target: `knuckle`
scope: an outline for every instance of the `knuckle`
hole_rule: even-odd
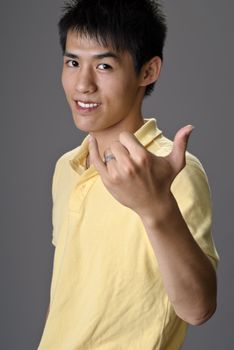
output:
[[[118,172],[114,171],[113,171],[110,176],[110,180],[113,185],[118,185],[120,184],[120,180],[121,180],[119,175]]]
[[[125,174],[129,177],[133,177],[137,172],[137,170],[133,163],[132,162],[128,162],[124,164],[123,163],[123,168],[124,174]]]
[[[151,159],[150,155],[146,152],[141,152],[141,154],[139,154],[138,161],[139,166],[142,167],[149,167],[151,163]]]

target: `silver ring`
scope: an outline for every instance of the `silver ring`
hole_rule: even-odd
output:
[[[116,160],[115,156],[112,154],[107,154],[109,155],[105,155],[104,158],[104,163],[107,164],[107,162],[111,161],[112,160]]]

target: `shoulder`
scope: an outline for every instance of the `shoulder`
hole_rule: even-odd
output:
[[[181,213],[193,237],[210,260],[216,269],[219,258],[213,240],[211,232],[212,222],[212,198],[207,176],[201,161],[194,155],[189,152],[186,152],[186,165],[174,180],[171,186],[171,190],[176,200]],[[146,149],[159,156],[165,156],[170,153],[174,142],[161,135],[153,141],[153,143]]]
[[[206,207],[210,206],[211,197],[210,193],[210,189],[206,172],[201,162],[198,157],[191,153],[186,150],[186,164],[182,171],[177,175],[172,184],[171,188],[172,192],[175,196],[179,203],[188,203],[191,199],[191,202],[195,203],[199,203],[203,202]],[[169,139],[162,135],[160,135],[146,148],[155,155],[164,157],[168,155],[171,151],[173,146],[173,141]]]
[[[60,156],[55,163],[54,172],[54,176],[56,176],[63,170],[69,169],[70,171],[70,162],[75,156],[78,152],[80,148],[80,146],[77,147],[73,149],[68,151],[61,155]]]
[[[166,157],[171,151],[173,146],[173,141],[169,139],[162,134],[160,134],[147,148],[149,151],[158,156]],[[182,171],[182,173],[186,173],[189,169],[191,172],[196,171],[203,173],[205,173],[205,171],[202,164],[198,158],[193,154],[187,151],[186,152],[186,166]]]
[[[79,146],[75,148],[66,152],[63,154],[57,159],[55,167],[59,168],[60,167],[63,165],[65,165],[69,163],[75,156],[79,150],[80,148],[80,146]]]
[[[80,146],[66,152],[59,157],[56,162],[54,167],[53,178],[53,186],[52,184],[53,191],[54,193],[55,188],[56,188],[59,181],[59,179],[63,178],[63,177],[67,178],[71,171],[70,161],[73,159],[79,150]]]

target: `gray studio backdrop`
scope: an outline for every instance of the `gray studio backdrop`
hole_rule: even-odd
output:
[[[78,145],[84,137],[75,127],[60,84],[60,75],[62,59],[58,42],[57,25],[62,1],[29,0],[2,2],[0,15],[1,51],[1,138],[1,242],[1,290],[1,328],[1,350],[29,350],[36,349],[43,330],[46,311],[49,301],[49,295],[54,249],[51,243],[51,179],[56,159],[64,152]],[[234,27],[233,23],[234,3],[230,0],[164,0],[165,8],[168,16],[169,30],[163,70],[153,96],[145,101],[144,110],[145,116],[155,116],[160,127],[168,137],[172,138],[179,127],[189,123],[196,126],[189,144],[189,150],[200,158],[208,175],[213,196],[214,212],[213,233],[221,259],[218,273],[219,281],[218,309],[214,317],[204,325],[199,327],[191,327],[184,346],[185,350],[230,350],[234,341],[232,316],[234,311],[233,304],[234,287],[233,280],[233,196],[233,172],[234,168],[233,149],[233,65],[234,60],[233,37]]]

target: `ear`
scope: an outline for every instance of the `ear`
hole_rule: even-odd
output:
[[[162,62],[161,58],[159,56],[155,56],[149,61],[144,64],[141,70],[140,79],[140,86],[146,86],[158,80],[160,74],[162,63]]]

